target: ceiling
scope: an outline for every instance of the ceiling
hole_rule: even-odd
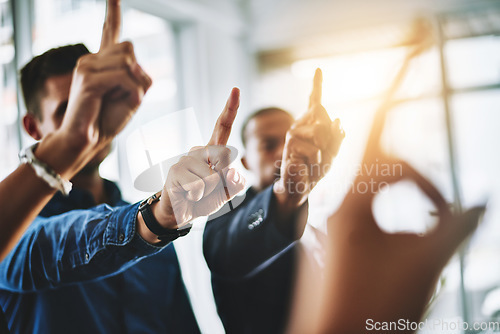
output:
[[[453,0],[351,0],[347,1],[323,0],[249,0],[243,3],[248,6],[245,10],[249,13],[249,40],[255,51],[259,56],[259,64],[273,68],[274,64],[285,64],[301,59],[319,57],[342,53],[400,45],[407,35],[409,28],[415,17],[424,17],[434,24],[440,22],[444,37],[448,39],[485,35],[500,34],[500,1],[496,0],[475,1]]]
[[[463,0],[325,0],[247,0],[242,2],[238,0],[234,0],[242,4],[249,15],[250,39],[255,49],[260,51],[278,49],[291,46],[316,36],[351,31],[357,31],[369,28],[407,22],[417,15],[430,16],[443,13],[457,13],[457,17],[470,11],[489,11],[493,8],[500,9],[500,1],[496,0],[473,1]],[[491,20],[497,22],[493,14]]]

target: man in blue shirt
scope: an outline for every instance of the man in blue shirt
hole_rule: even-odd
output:
[[[162,192],[157,194],[146,202],[129,205],[124,202],[116,185],[101,178],[98,172],[99,165],[109,152],[109,145],[103,145],[102,149],[72,180],[74,188],[67,198],[57,193],[28,229],[16,247],[0,265],[0,304],[6,315],[10,330],[16,333],[200,333],[181,276],[178,261],[171,240],[186,234],[185,224],[198,216],[213,213],[243,188],[243,180],[235,170],[227,168],[228,150],[220,145],[225,145],[238,107],[239,90],[233,89],[225,109],[219,118],[212,139],[207,146],[192,151],[171,168]],[[125,68],[136,82],[143,80],[142,69],[138,66],[130,43],[116,43],[119,20],[108,20],[111,14],[119,15],[118,1],[110,1],[100,52],[91,55],[83,45],[73,45],[51,50],[33,60],[22,70],[21,81],[28,112],[23,122],[28,133],[37,140],[49,137],[66,121],[65,111],[71,89],[82,82],[99,86],[107,78],[98,76],[104,71],[113,71]],[[116,83],[116,90],[106,97],[111,100],[126,100],[117,109],[107,108],[107,116],[112,120],[143,97],[124,93],[133,82],[124,80]],[[105,100],[96,102],[108,108]],[[106,127],[108,122],[101,122],[99,126]],[[104,143],[104,138],[96,138]]]
[[[55,131],[24,151],[23,163],[12,173],[0,183],[2,203],[0,207],[0,225],[2,229],[0,260],[3,260],[15,246],[24,233],[46,204],[44,217],[65,211],[69,207],[83,207],[76,199],[72,204],[62,194],[57,194],[51,204],[47,204],[58,190],[68,192],[72,186],[67,179],[72,179],[106,143],[111,141],[128,120],[129,113],[135,111],[140,103],[140,98],[126,108],[122,108],[122,117],[115,117],[107,122],[105,127],[100,126],[100,122],[105,119],[116,104],[123,103],[122,99],[107,100],[107,106],[102,108],[94,102],[102,100],[109,92],[116,91],[116,83],[100,81],[98,91],[91,81],[95,76],[78,72],[69,99],[65,122]],[[104,70],[99,73],[100,78],[113,78],[116,82],[131,76],[127,69],[115,70],[110,71]],[[126,92],[142,94],[149,88],[151,81],[147,80],[127,87]],[[5,316],[0,308],[0,333],[8,332]],[[81,45],[66,49],[76,51],[74,58],[85,48]],[[80,189],[75,189],[70,198],[75,199]],[[110,201],[117,201],[120,193],[111,196]],[[70,57],[59,66],[64,67],[66,63],[72,61]],[[87,75],[87,79],[79,80],[83,75]],[[42,77],[44,72],[35,72]],[[99,141],[91,140],[100,137]]]

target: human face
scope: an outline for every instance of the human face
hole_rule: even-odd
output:
[[[29,125],[25,122],[25,127],[29,134],[37,140],[41,139],[57,130],[61,125],[67,108],[72,79],[72,73],[50,77],[45,82],[44,91],[39,102],[42,120],[33,117],[28,121]],[[94,157],[83,170],[97,168],[109,153],[111,146],[107,146]]]
[[[276,111],[258,116],[250,120],[247,125],[245,133],[246,143],[246,151],[242,161],[244,166],[256,176],[257,182],[255,186],[256,190],[261,190],[272,184],[279,175],[283,151],[287,132],[291,127],[294,121],[290,115],[280,111]]]
[[[71,84],[72,78],[72,73],[71,73],[50,77],[45,81],[44,92],[40,100],[41,120],[38,120],[38,127],[42,138],[58,129],[61,126],[67,107]]]

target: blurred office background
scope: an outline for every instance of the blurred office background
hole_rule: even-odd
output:
[[[134,180],[152,164],[161,162],[161,152],[149,162],[144,153],[160,151],[162,144],[186,150],[194,142],[205,143],[232,87],[241,88],[241,107],[229,143],[242,151],[239,132],[244,116],[260,107],[280,106],[299,116],[306,110],[314,68],[321,67],[324,73],[323,101],[332,118],[340,118],[346,133],[345,141],[331,171],[311,196],[311,223],[323,229],[327,215],[340,204],[356,171],[375,109],[403,60],[407,46],[405,39],[415,16],[424,17],[433,26],[436,44],[414,61],[407,77],[397,95],[398,105],[391,111],[384,135],[385,149],[409,161],[436,184],[456,210],[488,201],[488,211],[482,224],[466,248],[450,262],[443,275],[440,291],[429,313],[429,318],[454,319],[472,322],[488,320],[500,310],[500,297],[495,297],[495,289],[500,288],[500,175],[500,50],[500,1],[433,0],[355,0],[347,1],[303,0],[123,0],[122,40],[132,40],[140,62],[153,79],[154,84],[135,118],[117,139],[113,152],[101,166],[102,175],[119,183],[127,200],[139,201],[150,193],[134,187]],[[106,2],[99,0],[0,0],[0,180],[18,165],[17,152],[32,141],[20,126],[25,109],[18,86],[18,70],[33,56],[60,45],[83,42],[93,51],[98,50]],[[411,184],[402,183],[381,194],[375,204],[375,214],[384,230],[424,232],[433,226],[432,207]],[[187,252],[201,240],[202,227],[192,234]],[[165,129],[156,139],[151,136],[151,125]]]

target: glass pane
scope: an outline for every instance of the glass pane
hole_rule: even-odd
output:
[[[340,106],[357,101],[377,98],[386,90],[399,69],[407,51],[402,47],[352,54],[342,55],[328,58],[312,59],[297,62],[292,65],[292,73],[300,78],[309,77],[313,74],[316,67],[322,68],[324,75],[324,90],[328,92],[324,98],[324,103]],[[440,91],[441,83],[439,77],[439,61],[437,50],[434,48],[424,53],[414,60],[398,93],[398,98],[415,98]]]
[[[105,12],[105,2],[93,0],[34,0],[33,44],[33,53],[36,55],[44,52],[51,48],[68,44],[83,43],[93,52],[98,51],[104,18]]]
[[[491,290],[500,287],[500,268],[497,261],[500,256],[500,227],[498,223],[500,219],[500,178],[498,174],[500,170],[500,157],[498,147],[500,140],[500,133],[497,128],[500,121],[500,90],[493,90],[474,93],[456,95],[453,99],[453,114],[457,152],[457,160],[464,209],[488,201],[488,210],[481,224],[472,239],[468,253],[465,271],[465,281],[470,303],[469,307],[475,320],[481,320],[491,316],[494,308],[485,303],[485,298]]]
[[[19,148],[18,117],[16,87],[16,70],[14,60],[15,53],[14,44],[12,15],[9,1],[0,1],[0,141],[3,145],[0,145],[0,179],[2,179],[15,169],[19,162],[17,155]]]
[[[496,36],[485,36],[481,37],[455,40],[448,41],[445,46],[446,65],[449,83],[451,88],[463,88],[495,84],[500,83],[500,37]]]
[[[383,145],[388,153],[409,162],[420,173],[433,182],[449,202],[453,201],[453,196],[449,166],[445,120],[441,99],[430,99],[410,102],[401,105],[392,110],[388,116],[383,137]],[[432,205],[413,183],[409,181],[390,186],[379,195],[375,203],[375,213],[382,228],[391,232],[400,231],[408,231],[423,232],[433,226],[435,218],[429,213],[435,210]],[[393,174],[401,175],[402,168],[397,166],[386,172]],[[384,167],[382,163],[373,173],[384,175]]]

